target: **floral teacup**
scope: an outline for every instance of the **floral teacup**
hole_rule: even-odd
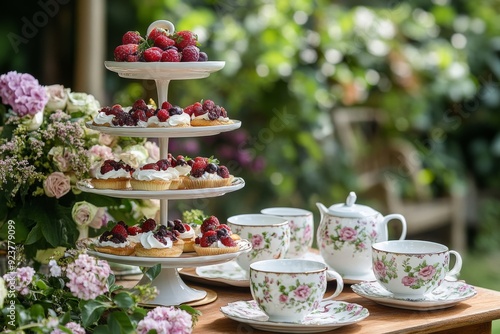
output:
[[[250,287],[253,298],[259,306],[269,317],[269,321],[284,322],[300,322],[306,316],[316,309],[321,301],[335,298],[343,291],[343,280],[339,274],[331,270],[327,270],[326,264],[310,260],[296,259],[281,259],[255,262],[250,265]],[[327,283],[327,274],[335,277],[337,284],[335,292],[324,299]]]
[[[462,261],[460,254],[456,251],[450,250],[444,245],[437,243],[427,241],[411,240],[392,240],[372,244],[372,255],[373,271],[377,280],[384,288],[398,297],[418,298],[437,289],[447,276],[451,277],[455,276],[461,271]],[[454,255],[456,259],[454,267],[449,271],[450,254]]]
[[[262,260],[277,259],[284,258],[290,244],[290,228],[287,220],[283,218],[261,214],[244,214],[228,217],[227,222],[233,233],[238,234],[242,239],[246,239],[250,241],[253,249],[249,252],[240,254],[236,259],[237,264],[244,269],[248,275],[251,263]]]
[[[267,208],[260,211],[264,214],[278,216],[288,220],[290,228],[290,246],[285,258],[299,258],[306,255],[313,243],[314,227],[313,213],[303,209],[287,207],[274,207],[272,208]]]

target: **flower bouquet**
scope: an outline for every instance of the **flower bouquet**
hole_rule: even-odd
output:
[[[58,260],[50,260],[47,274],[38,273],[31,267],[20,267],[0,277],[0,331],[4,333],[49,333],[53,334],[72,333],[78,334],[93,333],[140,333],[190,334],[200,312],[188,306],[172,307],[159,306],[148,310],[138,305],[154,298],[158,292],[148,285],[139,285],[130,290],[125,290],[118,286],[107,262],[90,256],[84,252],[74,250],[65,252],[65,256]],[[152,280],[160,270],[159,266],[150,269],[144,274]]]
[[[99,231],[111,218],[127,222],[136,221],[146,215],[154,214],[160,204],[143,200],[116,199],[95,194],[83,193],[76,186],[76,181],[89,177],[92,170],[98,168],[103,160],[109,159],[122,160],[135,167],[150,160],[158,159],[158,145],[141,138],[117,138],[92,131],[85,126],[85,122],[91,120],[100,108],[99,102],[91,95],[72,91],[60,85],[43,86],[31,75],[12,71],[0,76],[0,170],[0,240],[15,241],[16,246],[22,246],[28,260],[34,259],[40,262],[47,262],[54,254],[61,256],[65,249],[74,247],[77,239]]]

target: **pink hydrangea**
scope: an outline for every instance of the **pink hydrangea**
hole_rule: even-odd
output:
[[[64,325],[67,329],[69,329],[74,334],[84,334],[86,333],[84,328],[82,328],[78,323],[72,322],[70,322]],[[49,334],[64,334],[67,333],[59,329],[55,329]]]
[[[90,300],[109,291],[107,284],[107,279],[111,272],[109,265],[106,261],[97,259],[86,254],[80,254],[78,258],[67,266],[66,275],[69,280],[70,281],[66,284],[74,296],[86,300]]]
[[[0,76],[0,95],[3,104],[10,105],[13,111],[20,117],[28,115],[34,115],[43,110],[48,101],[48,96],[45,87],[40,85],[37,79],[35,79],[32,75],[23,73],[18,73],[15,71],[11,71]]]
[[[14,286],[15,291],[19,292],[22,295],[28,295],[30,292],[29,286],[33,279],[35,272],[33,268],[29,267],[21,267],[14,272],[10,272],[4,275],[3,278],[7,286]]]
[[[174,307],[157,307],[150,311],[149,311],[145,318],[138,323],[137,328],[137,334],[146,334],[155,329],[158,334],[188,334],[192,333],[192,317],[188,312]]]

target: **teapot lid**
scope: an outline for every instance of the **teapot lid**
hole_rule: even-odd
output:
[[[355,192],[350,192],[347,198],[345,203],[341,203],[335,204],[329,207],[328,210],[330,214],[340,217],[355,218],[360,218],[373,216],[379,213],[370,207],[363,205],[355,204],[357,197]]]

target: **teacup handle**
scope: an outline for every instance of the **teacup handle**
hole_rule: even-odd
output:
[[[462,260],[461,256],[458,252],[453,250],[449,250],[449,254],[451,255],[451,254],[455,255],[456,260],[454,265],[452,269],[450,269],[445,277],[445,280],[454,281],[458,278],[455,277],[457,277],[461,270],[462,266]]]
[[[324,298],[323,301],[329,300],[334,298],[338,296],[343,290],[344,285],[342,277],[335,271],[331,270],[327,270],[326,273],[327,277],[334,277],[336,280],[336,285],[337,283],[336,289],[333,294],[328,297]]]
[[[398,220],[400,221],[402,225],[402,229],[401,234],[399,240],[403,240],[406,238],[407,230],[407,226],[405,218],[400,214],[390,214],[385,216],[382,222],[382,223],[387,225],[390,220]]]

